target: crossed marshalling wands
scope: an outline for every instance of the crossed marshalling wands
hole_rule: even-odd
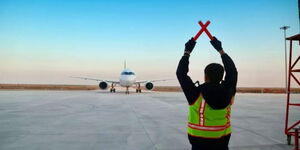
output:
[[[200,22],[199,20],[198,24],[202,27],[201,28],[198,33],[194,36],[193,40],[196,41],[204,31],[210,39],[211,40],[215,39],[213,37],[207,29],[207,28],[210,23],[209,19],[204,25],[201,20]]]

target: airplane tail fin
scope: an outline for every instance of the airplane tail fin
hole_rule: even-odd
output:
[[[126,59],[124,62],[124,69],[128,68],[126,66]]]

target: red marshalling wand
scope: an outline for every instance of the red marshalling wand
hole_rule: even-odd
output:
[[[207,21],[204,25],[201,20],[200,22],[199,20],[198,24],[202,27],[201,28],[197,34],[195,35],[193,39],[194,39],[195,42],[200,36],[204,31],[210,39],[211,40],[215,39],[213,37],[207,29],[207,27],[210,23],[210,21]]]

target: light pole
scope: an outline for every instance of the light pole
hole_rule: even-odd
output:
[[[285,90],[287,94],[287,54],[286,39],[286,30],[291,27],[287,26],[284,26],[279,28],[282,30],[284,30],[284,38],[285,52],[285,87],[286,85]]]

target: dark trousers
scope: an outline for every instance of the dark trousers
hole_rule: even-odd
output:
[[[189,135],[189,139],[192,146],[192,150],[229,150],[228,146],[230,138],[231,135],[227,135],[219,139],[208,139],[200,138],[190,137]]]

